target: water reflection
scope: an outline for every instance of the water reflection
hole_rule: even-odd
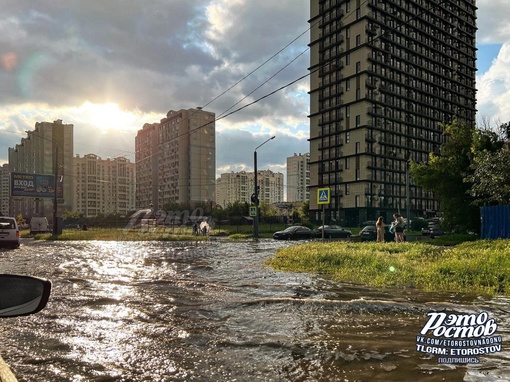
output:
[[[304,274],[276,272],[264,266],[263,261],[279,247],[293,244],[262,240],[258,242],[229,243],[211,242],[203,244],[138,242],[134,243],[92,242],[59,243],[25,242],[21,249],[0,255],[0,269],[4,272],[27,273],[51,279],[55,287],[48,308],[34,317],[4,320],[0,338],[3,345],[3,355],[22,381],[165,381],[184,380],[209,381],[394,381],[488,380],[481,377],[501,378],[510,372],[510,356],[503,346],[503,352],[484,357],[481,365],[439,365],[436,357],[416,352],[416,337],[425,322],[425,314],[432,309],[472,312],[489,311],[499,323],[498,334],[508,339],[508,298],[498,298],[491,300],[465,295],[420,293],[414,290],[376,290],[348,284],[341,284]]]

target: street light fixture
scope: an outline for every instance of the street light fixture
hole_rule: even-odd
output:
[[[262,146],[271,140],[275,138],[275,135],[268,139],[254,149],[254,193],[252,196],[252,201],[255,205],[255,214],[253,224],[253,234],[254,238],[258,238],[259,232],[259,219],[260,215],[259,208],[259,191],[257,175],[257,150]]]

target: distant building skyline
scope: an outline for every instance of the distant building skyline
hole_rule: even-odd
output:
[[[73,131],[74,125],[64,124],[61,119],[53,122],[36,122],[35,130],[27,132],[27,137],[9,151],[12,163],[5,164],[0,173],[0,204],[7,214],[22,214],[26,219],[35,216],[47,216],[51,223],[53,199],[15,198],[9,197],[10,171],[54,175],[54,155],[58,150],[58,174],[64,185],[64,198],[59,200],[57,216],[62,216],[65,210],[77,212],[85,217],[92,217],[98,214],[126,214],[136,209],[149,207],[160,208],[169,203],[211,202],[226,205],[221,200],[250,202],[253,191],[253,173],[240,172],[236,173],[247,180],[243,190],[233,194],[231,189],[228,197],[217,196],[215,173],[215,149],[214,114],[200,109],[190,109],[169,112],[159,123],[145,124],[136,137],[138,144],[137,153],[141,155],[140,168],[143,175],[137,176],[137,163],[122,157],[104,159],[97,154],[73,155],[74,138]],[[260,200],[273,204],[285,202],[285,174],[260,169],[258,180],[260,188]],[[306,185],[306,180],[301,180],[300,185]]]
[[[287,197],[286,202],[303,202],[310,199],[309,185],[310,183],[310,153],[301,154],[301,153],[295,155],[287,158]]]
[[[241,171],[221,174],[216,181],[216,203],[223,208],[236,202],[247,203],[251,204],[251,196],[254,192],[254,172]],[[271,204],[284,202],[284,175],[281,173],[276,173],[270,170],[261,170],[257,172],[257,181],[260,187],[259,196],[260,201],[264,201]]]

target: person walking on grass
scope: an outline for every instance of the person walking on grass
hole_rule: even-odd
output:
[[[377,238],[377,242],[382,242],[386,241],[384,239],[385,232],[384,221],[382,216],[380,216],[377,221],[376,224],[376,230]]]

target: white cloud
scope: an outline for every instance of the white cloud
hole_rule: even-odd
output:
[[[478,79],[478,100],[479,118],[488,118],[494,123],[510,121],[510,108],[508,100],[510,99],[510,42],[503,44],[498,56],[494,62],[491,68]]]
[[[488,44],[508,42],[510,39],[510,25],[507,16],[510,11],[510,2],[507,0],[477,0],[478,12],[478,19],[477,21],[478,31],[477,35],[478,43]]]

